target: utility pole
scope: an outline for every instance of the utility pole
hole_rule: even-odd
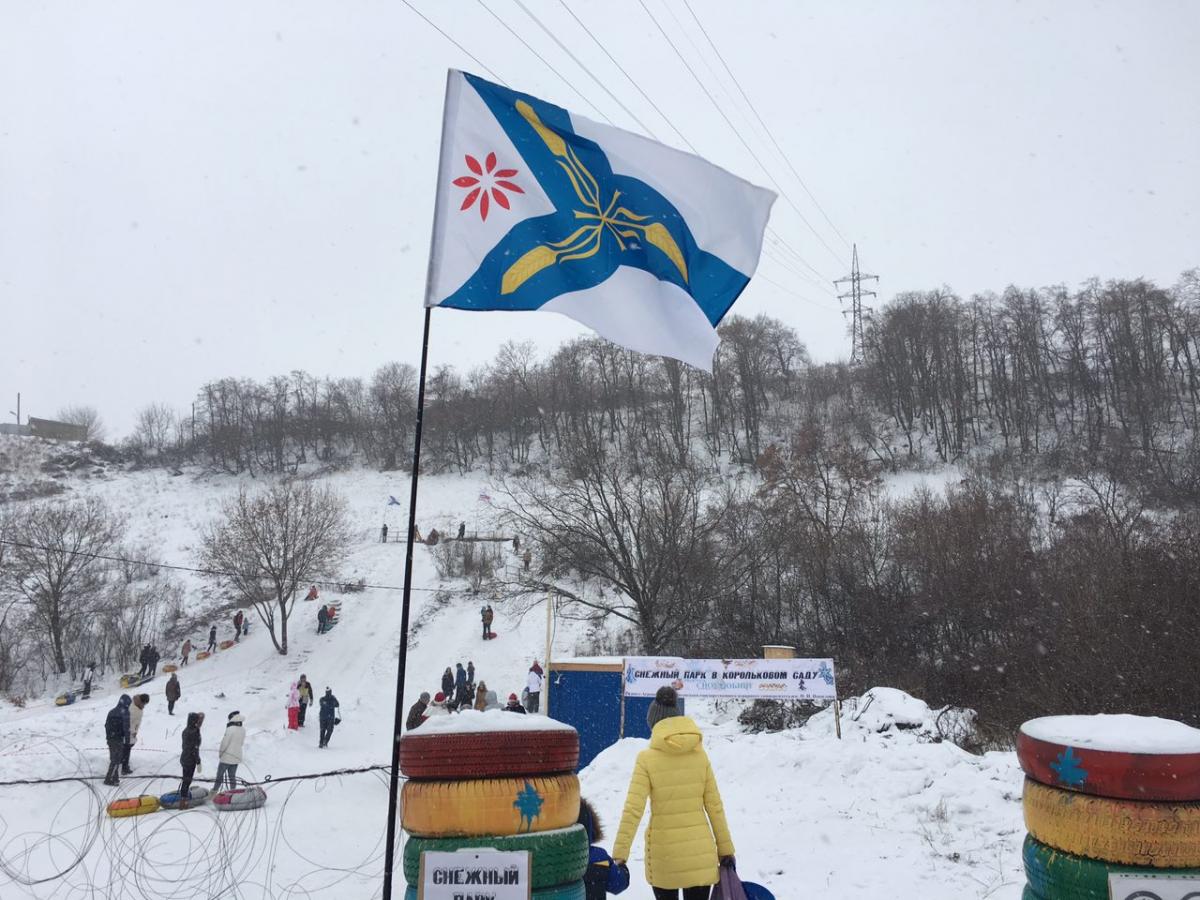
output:
[[[876,291],[862,291],[861,281],[868,279],[878,280],[878,275],[862,274],[860,270],[856,244],[854,243],[852,269],[850,275],[833,281],[835,285],[850,283],[850,291],[837,295],[840,300],[851,299],[851,309],[848,311],[851,318],[850,327],[852,342],[851,365],[859,364],[863,361],[865,333],[864,329],[862,296],[876,297]],[[848,312],[843,310],[844,315]]]

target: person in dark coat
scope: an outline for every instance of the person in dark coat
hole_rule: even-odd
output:
[[[481,614],[483,633],[483,639],[487,641],[491,632],[491,627],[494,620],[494,614],[491,606],[487,605],[481,610]]]
[[[173,710],[174,706],[181,696],[181,686],[176,673],[173,672],[165,687],[165,694],[168,704],[168,709],[169,715],[173,715]]]
[[[149,670],[150,645],[145,643],[139,654],[139,659],[140,667],[138,677],[141,678],[145,676]]]
[[[324,634],[327,628],[328,618],[328,609],[323,605],[318,608],[317,619],[318,624],[317,631],[318,634]]]
[[[244,618],[243,612],[238,609],[233,618],[233,622],[235,630],[235,643],[240,640]]]
[[[467,679],[466,672],[461,663],[457,663],[454,684],[454,707],[461,708],[467,700]]]
[[[510,693],[507,704],[504,708],[503,711],[526,714],[526,710],[519,700],[515,693]]]
[[[449,698],[453,696],[455,683],[454,671],[448,666],[443,674],[441,683],[442,693]]]
[[[189,637],[184,642],[181,648],[181,665],[186,666],[188,663],[189,656],[192,650],[192,644]]]
[[[151,678],[157,676],[157,667],[161,657],[159,653],[155,647],[151,646],[150,648],[148,660],[149,663],[148,674]]]
[[[467,663],[466,676],[468,684],[473,685],[475,684],[475,668],[472,660]]]
[[[465,522],[461,522],[458,530],[457,539],[461,541],[465,536]]]
[[[336,724],[340,724],[340,718],[338,712],[340,705],[337,699],[333,694],[331,688],[327,687],[325,693],[320,700],[319,720],[320,726],[320,737],[319,748],[327,747]]]
[[[388,533],[389,529],[386,523],[381,526],[381,543],[387,543]]]
[[[425,714],[430,701],[430,696],[428,692],[423,692],[417,702],[415,702],[408,712],[405,725],[406,729],[410,731],[415,729],[421,725],[427,718]]]
[[[207,651],[211,653],[215,652],[217,643],[217,627],[214,623],[210,629]]]
[[[122,694],[117,703],[107,715],[105,722],[105,736],[109,754],[109,766],[103,784],[116,787],[119,783],[119,774],[124,754],[124,748],[130,734],[130,725],[129,708],[133,699],[127,694]]]
[[[585,888],[585,900],[604,900],[608,893],[619,894],[627,888],[630,880],[627,866],[615,864],[609,854],[597,844],[604,840],[604,834],[600,821],[590,803],[581,797],[579,816],[577,822],[584,827],[589,845],[589,857],[588,866],[583,877]]]
[[[190,795],[190,789],[193,777],[197,769],[202,768],[200,755],[201,739],[201,733],[200,729],[204,719],[204,713],[193,712],[188,714],[186,726],[182,734],[182,748],[180,760],[182,771],[182,778],[179,790],[181,809],[186,809]]]

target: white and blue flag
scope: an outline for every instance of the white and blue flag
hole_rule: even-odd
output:
[[[449,72],[426,305],[469,310],[545,310],[561,313],[586,325],[605,338],[633,350],[673,357],[708,372],[718,343],[716,327],[749,282],[759,260],[764,231],[775,195],[699,158],[629,132],[591,121],[543,101],[459,71]]]

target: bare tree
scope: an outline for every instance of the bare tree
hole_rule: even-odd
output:
[[[9,530],[13,543],[6,554],[5,570],[35,624],[46,636],[54,668],[60,674],[68,673],[68,648],[94,621],[97,608],[101,604],[109,563],[96,557],[110,554],[120,541],[124,532],[124,521],[95,496],[85,500],[31,504],[13,516]]]
[[[349,544],[345,503],[333,490],[300,481],[284,481],[252,496],[243,489],[237,497],[223,504],[220,519],[204,531],[199,556],[200,565],[220,574],[212,576],[242,602],[254,606],[281,656],[288,653],[288,623],[298,590],[309,582],[335,575]]]
[[[546,480],[530,479],[501,487],[500,514],[533,542],[539,565],[509,581],[508,588],[513,595],[539,598],[549,591],[578,606],[630,621],[639,628],[647,652],[660,652],[693,634],[722,590],[722,577],[730,571],[716,535],[722,511],[707,508],[705,479],[693,468],[656,462],[635,466],[594,453],[580,453],[569,467],[570,475],[558,474]],[[599,581],[604,589],[592,594],[565,589],[558,580],[569,577]]]
[[[132,440],[135,445],[145,450],[162,453],[170,441],[176,430],[176,416],[168,405],[160,403],[151,403],[139,411]]]
[[[103,441],[106,434],[106,428],[100,415],[94,406],[86,405],[70,405],[60,409],[57,414],[57,419],[63,422],[84,427],[86,431],[85,441]]]

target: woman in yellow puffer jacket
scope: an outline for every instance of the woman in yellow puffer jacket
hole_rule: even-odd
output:
[[[649,798],[651,811],[646,837],[645,872],[657,900],[678,900],[680,888],[683,892],[683,900],[707,900],[712,885],[718,881],[720,865],[733,866],[735,853],[711,764],[702,746],[702,733],[694,721],[678,712],[676,691],[666,685],[658,690],[647,717],[653,729],[649,748],[638,754],[612,856],[619,866],[625,863]]]

